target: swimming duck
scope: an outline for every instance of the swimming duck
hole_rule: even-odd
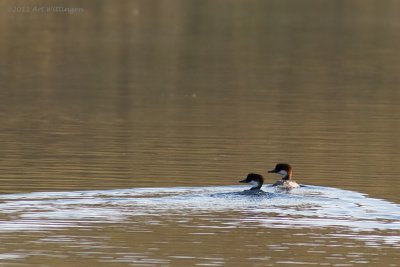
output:
[[[300,187],[298,183],[293,180],[291,180],[292,176],[292,168],[289,164],[285,163],[278,163],[273,170],[268,171],[268,173],[277,173],[281,175],[282,175],[282,179],[275,182],[272,186],[277,187],[288,189]]]
[[[248,183],[252,185],[253,186],[249,189],[252,190],[260,190],[264,182],[263,176],[259,174],[253,173],[249,173],[246,178],[238,182],[243,183]]]

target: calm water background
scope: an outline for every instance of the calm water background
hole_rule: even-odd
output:
[[[0,189],[1,195],[49,191],[106,190],[127,188],[188,186],[196,187],[233,185],[250,171],[263,173],[271,183],[278,177],[265,174],[277,162],[288,162],[294,165],[294,177],[303,184],[333,187],[364,193],[371,197],[399,204],[400,172],[400,92],[400,1],[288,1],[142,1],[1,1],[0,6]],[[303,262],[324,263],[328,266],[399,265],[400,242],[369,243],[347,229],[345,234],[335,227],[311,227],[307,229],[283,229],[255,224],[221,230],[218,220],[246,219],[246,211],[236,208],[202,213],[191,210],[179,215],[173,210],[153,224],[148,217],[129,216],[117,222],[87,222],[69,227],[8,231],[0,237],[0,264],[7,266],[69,266],[86,265],[189,266],[205,264],[213,266],[275,266],[296,265]],[[81,13],[33,12],[35,6],[58,6],[84,8]],[[373,230],[371,236],[399,236],[399,230]],[[11,221],[22,211],[15,207],[10,218],[0,211],[0,221]],[[140,220],[147,231],[131,231]],[[190,234],[198,228],[209,227],[206,234]],[[317,253],[310,253],[308,247],[321,245]],[[12,7],[26,7],[17,11]]]

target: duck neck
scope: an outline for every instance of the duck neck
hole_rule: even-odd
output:
[[[255,187],[250,188],[250,190],[260,190],[262,186],[262,184],[259,185]]]
[[[252,181],[252,185],[254,186],[249,189],[252,190],[257,190],[261,189],[262,185],[263,185],[263,181]]]
[[[292,175],[292,171],[290,169],[287,173],[282,179],[283,180],[288,181],[286,180],[291,180]]]

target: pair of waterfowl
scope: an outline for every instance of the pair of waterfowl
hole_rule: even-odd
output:
[[[276,173],[282,175],[282,179],[277,181],[271,186],[287,189],[295,188],[300,187],[298,183],[293,180],[291,180],[292,176],[292,168],[289,164],[283,163],[278,163],[273,170],[268,171],[268,173]],[[260,190],[264,182],[264,179],[262,175],[254,173],[249,173],[245,179],[238,182],[243,183],[247,183],[252,185],[253,186],[249,189],[252,190]]]

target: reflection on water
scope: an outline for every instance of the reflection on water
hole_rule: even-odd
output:
[[[17,1],[0,1],[0,186],[1,264],[68,266],[75,265],[191,266],[195,265],[222,266],[310,265],[321,262],[331,265],[364,265],[394,266],[398,263],[400,183],[399,102],[400,66],[398,1],[387,0],[323,1],[258,0],[252,1],[126,1],[106,2],[58,1],[57,5],[85,10],[77,14],[8,12],[10,6],[19,5],[44,6],[43,0]],[[256,196],[234,194],[238,188],[230,186],[251,171],[264,174],[279,161],[293,164],[296,181],[312,186],[288,195],[277,192]],[[267,175],[266,180],[271,183],[275,177]]]
[[[398,24],[397,1],[381,1],[378,9],[374,2],[330,3],[322,6],[318,1],[299,2],[287,1],[229,1],[223,4],[212,1],[177,1],[173,3],[148,3],[144,1],[126,1],[116,4],[100,5],[69,1],[69,5],[82,6],[86,12],[74,16],[4,13],[0,16],[3,38],[0,38],[1,76],[0,106],[2,190],[8,192],[48,191],[131,187],[226,184],[250,171],[263,172],[277,162],[287,161],[295,165],[295,175],[307,183],[334,186],[357,190],[398,201],[399,179],[393,179],[400,171],[400,164],[392,164],[399,156],[399,89]],[[16,3],[3,0],[2,7]]]
[[[299,264],[298,259],[293,263],[290,254],[284,257],[281,255],[269,256],[271,251],[289,252],[292,247],[306,246],[314,255],[306,260],[310,264],[322,263],[327,264],[363,261],[367,263],[377,262],[373,257],[367,257],[363,254],[384,249],[400,249],[400,206],[383,200],[370,198],[359,193],[326,187],[308,186],[284,192],[268,187],[262,192],[244,192],[240,186],[211,187],[141,188],[137,189],[13,194],[0,196],[0,207],[4,217],[0,224],[2,235],[9,236],[17,232],[23,237],[33,236],[30,243],[42,243],[39,255],[52,254],[54,244],[75,248],[84,251],[56,251],[56,257],[62,258],[80,255],[86,257],[90,255],[88,247],[96,249],[100,262],[125,262],[147,266],[158,264],[174,265],[175,262],[190,264],[204,264],[214,266],[223,266],[227,263],[226,252],[222,250],[216,250],[208,257],[202,257],[189,251],[208,241],[220,237],[232,239],[235,234],[241,237],[235,242],[237,253],[245,257],[236,259],[237,265],[253,262],[264,264],[274,258],[279,262]],[[110,250],[126,250],[128,239],[113,241],[112,237],[121,235],[138,236],[138,240],[129,244],[129,248],[137,253],[121,253],[121,257],[115,256],[108,259]],[[267,237],[275,234],[280,228],[297,237],[286,243],[276,243]],[[10,262],[29,256],[30,252],[12,252],[3,260]],[[341,251],[354,246],[360,247],[356,251],[345,255],[330,252],[332,246]],[[243,250],[243,246],[259,251],[261,245],[266,252],[255,257]],[[115,228],[111,237],[103,239],[97,233],[99,229],[107,230]],[[167,246],[177,248],[166,258],[158,258],[168,251]]]

